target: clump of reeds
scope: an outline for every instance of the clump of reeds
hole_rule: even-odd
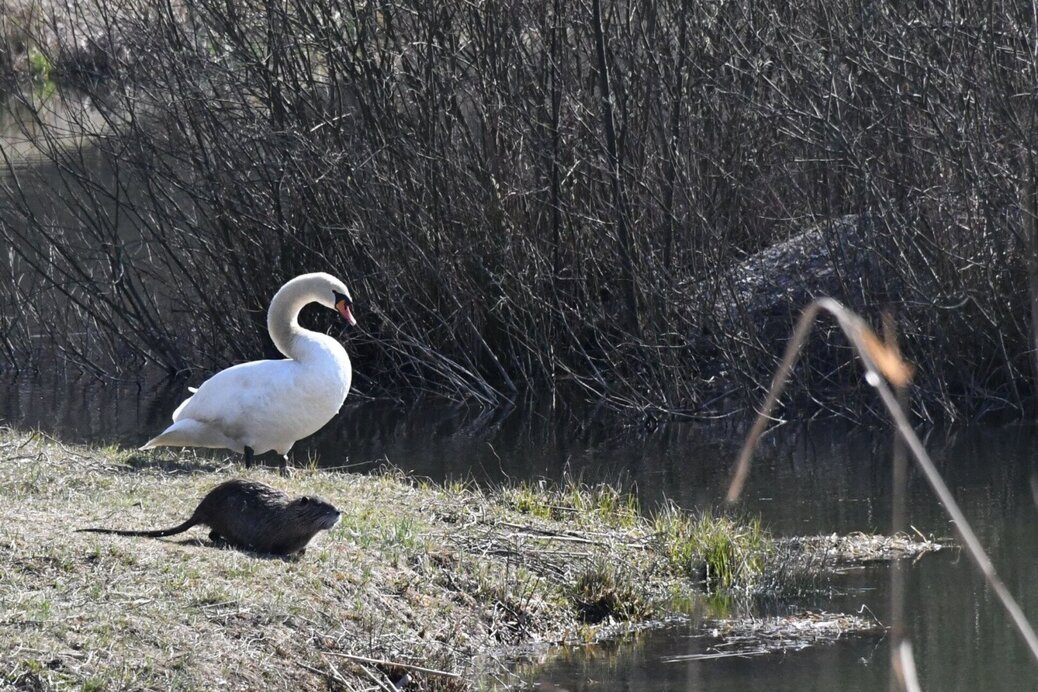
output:
[[[673,570],[703,584],[707,590],[724,590],[736,587],[749,588],[762,576],[771,539],[761,526],[759,519],[739,522],[728,516],[707,511],[696,514],[686,512],[668,503],[654,515],[653,520],[660,550]]]
[[[571,590],[571,596],[579,617],[584,623],[597,624],[609,619],[622,621],[643,619],[661,609],[658,600],[648,587],[643,576],[613,562],[602,560],[589,563],[577,578]]]

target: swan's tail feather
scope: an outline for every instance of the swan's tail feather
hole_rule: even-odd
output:
[[[163,446],[164,444],[162,440],[163,435],[160,435],[150,440],[143,445],[138,448],[138,450],[146,450],[154,448],[159,446]]]
[[[174,430],[174,426],[155,437],[151,439],[139,448],[140,451],[162,446],[193,446],[193,444],[187,440],[182,430]]]
[[[242,445],[229,437],[217,428],[202,422],[191,419],[180,419],[160,434],[142,445],[139,449],[145,450],[161,446],[192,447],[226,448],[242,452]]]

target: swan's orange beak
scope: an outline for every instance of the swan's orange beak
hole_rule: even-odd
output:
[[[336,309],[345,321],[351,326],[356,326],[357,322],[353,316],[349,304],[346,299],[340,299],[335,304]]]

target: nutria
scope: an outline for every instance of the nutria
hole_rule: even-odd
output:
[[[86,528],[79,531],[135,536],[164,537],[181,533],[196,525],[206,525],[211,529],[210,538],[214,541],[222,541],[234,546],[258,552],[281,555],[302,554],[306,546],[317,532],[333,528],[340,519],[340,512],[332,505],[319,497],[304,496],[293,499],[283,492],[263,483],[249,480],[237,479],[224,482],[213,489],[205,496],[187,521],[171,529],[138,531],[100,528]]]

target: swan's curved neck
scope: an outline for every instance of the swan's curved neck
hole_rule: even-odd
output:
[[[306,286],[289,282],[278,291],[271,301],[268,311],[267,324],[270,337],[279,351],[289,358],[298,359],[299,354],[297,345],[300,338],[305,338],[314,332],[301,327],[298,322],[299,311],[307,304],[314,301],[314,296]]]

